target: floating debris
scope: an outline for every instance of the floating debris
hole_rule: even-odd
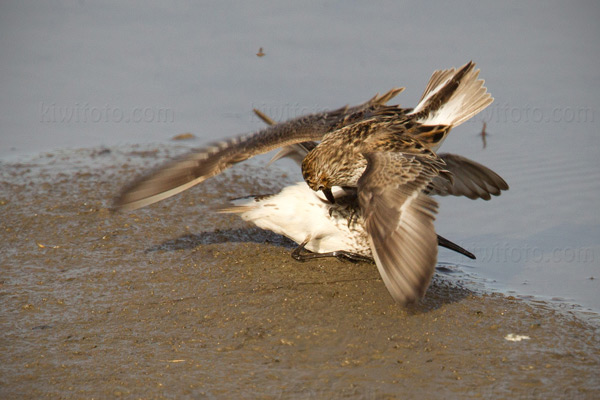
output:
[[[45,245],[41,243],[37,243],[37,246],[40,248],[48,248],[57,249],[61,247],[58,245]]]
[[[197,137],[193,134],[189,132],[186,133],[180,134],[178,134],[171,138],[171,140],[188,140],[196,138]]]
[[[43,330],[52,328],[52,326],[48,325],[38,325],[40,326],[36,326],[30,329],[34,330]]]
[[[529,340],[530,338],[529,336],[525,335],[520,335],[512,333],[508,334],[504,337],[505,340],[515,342],[519,342],[523,340]]]
[[[485,149],[487,145],[487,141],[486,137],[490,135],[486,132],[487,123],[484,120],[482,130],[479,136],[481,136],[482,140],[483,147],[481,148]]]
[[[111,151],[109,148],[101,147],[103,148],[93,150],[91,154],[92,159],[93,158],[97,156],[101,156],[106,155],[111,153]]]

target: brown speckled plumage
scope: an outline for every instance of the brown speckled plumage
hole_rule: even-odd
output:
[[[449,157],[445,160],[435,153],[451,129],[475,115],[493,101],[470,62],[460,68],[434,72],[418,105],[413,109],[384,105],[403,89],[395,89],[355,107],[344,107],[334,111],[304,116],[271,126],[255,134],[237,137],[193,152],[146,175],[129,185],[115,201],[116,208],[135,209],[176,194],[250,157],[281,147],[289,149],[295,146],[309,151],[302,163],[302,172],[306,182],[314,191],[321,190],[332,200],[331,187],[340,186],[356,191],[373,255],[386,286],[394,298],[401,303],[412,302],[423,296],[434,270],[437,254],[437,242],[433,222],[438,205],[428,194],[437,193],[486,198],[508,187],[500,178],[487,187],[490,176],[479,172],[478,164],[465,159]],[[459,172],[459,185],[455,184],[452,173],[447,170],[450,166]],[[467,172],[461,175],[463,165]],[[317,146],[312,141],[321,141]]]
[[[391,90],[383,95],[376,95],[368,101],[355,107],[343,107],[336,110],[301,116],[248,135],[243,135],[219,142],[191,152],[160,167],[142,176],[124,188],[114,202],[115,209],[133,210],[159,201],[172,196],[222,172],[226,169],[253,156],[265,153],[283,146],[322,139],[324,135],[370,115],[404,89],[400,88]]]

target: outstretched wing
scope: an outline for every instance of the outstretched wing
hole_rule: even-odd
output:
[[[363,113],[384,103],[399,93],[403,89],[393,89],[381,96],[377,95],[363,104],[353,107],[345,107],[332,111],[307,115],[274,125],[255,133],[230,139],[193,151],[158,168],[142,176],[124,188],[122,192],[114,201],[114,208],[133,210],[159,201],[181,192],[207,179],[220,173],[224,170],[255,155],[262,154],[280,147],[308,141],[321,140],[326,133],[351,123]]]
[[[386,103],[404,90],[404,88],[395,88],[382,95],[376,95],[366,103],[367,106],[362,108],[363,113],[354,113],[353,118],[347,117],[345,126],[359,119],[370,116],[365,112],[375,113],[383,109],[393,109],[396,114],[398,111],[398,107],[385,107]],[[319,144],[314,141],[297,143],[282,147],[269,161],[269,165],[282,158],[288,157],[295,161],[297,164],[301,165],[304,157]],[[278,123],[260,110],[253,109],[254,113],[270,127]]]
[[[433,275],[437,258],[437,238],[433,222],[437,207],[437,202],[422,192],[443,167],[443,163],[431,156],[396,152],[372,152],[364,155],[367,160],[367,168],[358,182],[358,191],[359,201],[374,258],[385,285],[394,299],[403,304],[415,301],[423,296]]]
[[[448,195],[461,196],[465,196],[471,199],[481,198],[485,200],[490,200],[492,195],[496,196],[500,195],[502,190],[508,190],[509,186],[500,176],[490,169],[468,158],[453,154],[445,153],[437,155],[446,163],[445,169],[449,171],[452,179],[448,179],[443,176],[437,176],[431,181],[426,190],[427,194],[444,196]]]
[[[453,154],[447,153],[441,153],[437,155],[446,162],[445,172],[435,177],[429,184],[424,191],[427,195],[433,195],[446,196],[450,195],[459,196],[465,196],[471,199],[479,199],[490,200],[492,195],[497,196],[502,192],[510,188],[504,179],[490,169],[468,158]],[[284,147],[271,159],[270,163],[284,157],[289,157],[301,165],[302,161],[308,152],[317,145],[315,142],[304,142]]]

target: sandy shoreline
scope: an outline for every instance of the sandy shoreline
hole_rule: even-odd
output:
[[[494,397],[573,398],[600,398],[600,331],[598,326],[541,303],[532,303],[500,295],[476,293],[438,273],[423,303],[405,309],[398,307],[387,293],[374,265],[325,260],[298,263],[289,258],[290,243],[281,237],[250,227],[234,215],[216,215],[212,210],[230,197],[277,191],[276,172],[257,180],[262,173],[253,166],[230,171],[176,197],[134,213],[112,214],[107,209],[111,197],[138,172],[180,150],[177,147],[66,151],[37,157],[28,163],[2,164],[0,206],[2,237],[0,339],[3,349],[0,356],[0,394],[2,398],[109,398],[113,397],[168,398],[396,398]],[[518,343],[504,339],[510,333],[531,337]]]

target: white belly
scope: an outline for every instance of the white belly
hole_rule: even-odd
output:
[[[269,230],[287,237],[299,244],[310,238],[305,247],[310,251],[319,253],[343,250],[371,257],[368,239],[360,218],[349,224],[348,219],[337,213],[330,214],[331,204],[325,200],[320,192],[315,192],[307,186],[303,181],[294,185],[284,188],[280,193],[267,197],[249,198],[234,203],[244,211],[239,214],[245,220],[253,223],[261,228]]]

